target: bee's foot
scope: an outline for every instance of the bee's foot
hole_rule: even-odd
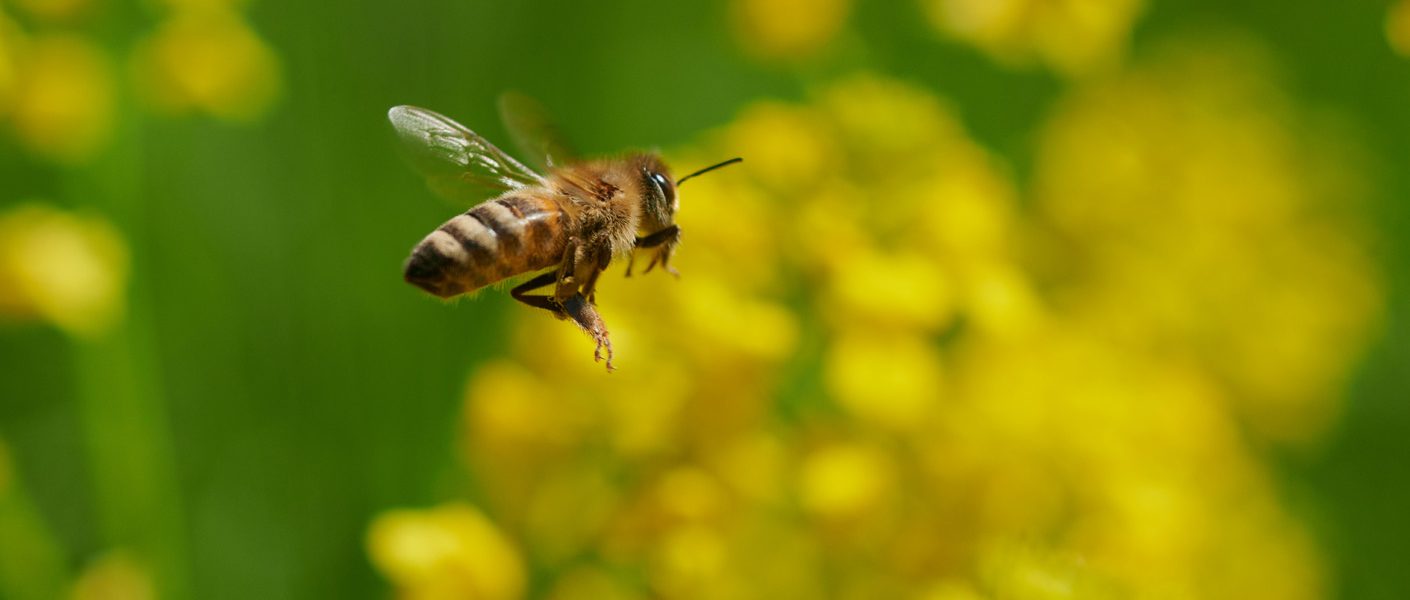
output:
[[[590,300],[578,292],[567,299],[562,305],[564,313],[570,318],[586,333],[591,336],[596,343],[594,354],[595,361],[601,362],[605,360],[608,372],[615,370],[611,362],[613,355],[609,334],[601,317]],[[605,356],[603,351],[605,347]]]
[[[613,352],[611,343],[606,331],[604,330],[599,333],[594,335],[597,345],[594,354],[594,360],[601,363],[604,359],[603,352],[604,346],[606,350],[605,363],[606,370],[610,373],[616,370],[612,363]]]

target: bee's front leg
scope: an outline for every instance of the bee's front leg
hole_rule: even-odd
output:
[[[680,240],[681,231],[678,225],[673,224],[643,237],[638,237],[636,241],[636,248],[647,248],[660,247],[644,272],[650,272],[659,262],[666,271],[678,277],[680,273],[667,264],[675,246]],[[630,277],[634,260],[634,253],[628,264],[626,276]]]

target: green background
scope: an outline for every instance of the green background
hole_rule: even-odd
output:
[[[461,472],[454,459],[463,382],[472,365],[505,349],[507,297],[490,293],[449,310],[400,282],[400,264],[414,242],[449,215],[397,156],[384,112],[396,103],[428,106],[502,140],[493,102],[503,89],[520,89],[542,100],[587,153],[681,145],[726,122],[753,98],[801,99],[811,83],[862,68],[923,85],[951,99],[975,137],[1027,174],[1035,129],[1064,87],[1046,71],[1002,69],[970,48],[940,41],[910,2],[860,2],[830,66],[792,69],[763,66],[740,54],[723,7],[713,2],[255,2],[246,14],[282,61],[285,94],[270,116],[252,125],[156,117],[124,105],[115,147],[81,170],[56,168],[25,157],[7,140],[0,143],[0,204],[38,196],[70,207],[91,207],[114,221],[130,243],[133,259],[129,319],[103,343],[81,344],[44,325],[0,329],[0,435],[11,447],[19,477],[62,548],[56,559],[66,570],[109,548],[108,539],[143,539],[191,574],[175,591],[203,598],[371,597],[388,593],[368,564],[362,537],[372,516],[387,507],[420,506],[454,495]],[[1270,47],[1289,90],[1305,105],[1338,114],[1371,151],[1378,258],[1388,275],[1389,308],[1383,335],[1355,377],[1345,418],[1320,448],[1277,456],[1285,496],[1329,550],[1341,598],[1410,598],[1410,477],[1410,376],[1406,324],[1407,260],[1406,157],[1410,157],[1410,61],[1393,55],[1382,34],[1386,6],[1380,3],[1226,2],[1156,2],[1138,22],[1132,54],[1190,30],[1246,34]],[[94,25],[104,45],[118,53],[153,22],[147,8],[107,5]]]

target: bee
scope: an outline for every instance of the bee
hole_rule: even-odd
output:
[[[578,160],[557,137],[537,104],[523,96],[508,94],[501,98],[501,113],[512,137],[547,167],[543,175],[508,155],[481,136],[446,117],[426,109],[402,105],[390,109],[388,117],[412,163],[436,192],[450,196],[498,194],[451,218],[417,244],[404,264],[404,280],[436,296],[449,299],[528,272],[537,274],[510,290],[513,299],[573,322],[595,340],[594,358],[612,372],[612,348],[607,328],[597,310],[595,293],[598,277],[615,257],[633,257],[636,248],[655,251],[645,272],[657,266],[677,276],[669,262],[682,236],[674,217],[679,208],[678,187],[692,177],[743,160],[735,157],[673,181],[668,166],[655,153],[636,153],[616,158]],[[542,288],[550,288],[547,293],[529,293]]]

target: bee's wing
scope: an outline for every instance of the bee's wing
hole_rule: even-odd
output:
[[[442,115],[426,109],[410,106],[397,106],[390,109],[388,116],[408,157],[417,171],[424,176],[433,190],[449,199],[463,202],[483,200],[486,192],[495,193],[541,184],[545,181],[543,177],[506,154],[478,134]]]
[[[560,166],[576,160],[578,155],[555,125],[542,105],[532,97],[513,91],[507,91],[499,97],[500,116],[516,145],[523,154],[542,168]]]

